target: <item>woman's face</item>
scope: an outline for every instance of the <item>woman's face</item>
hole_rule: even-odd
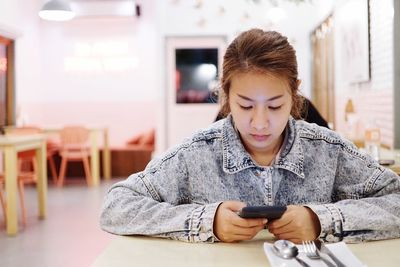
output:
[[[234,123],[239,132],[244,145],[250,154],[277,152],[275,150],[280,144],[282,139],[281,137],[289,118],[292,105],[292,100],[288,83],[284,80],[270,75],[258,73],[241,73],[233,76],[229,93],[229,103]]]

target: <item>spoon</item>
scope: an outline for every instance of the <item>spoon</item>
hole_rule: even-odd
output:
[[[274,243],[273,248],[273,252],[274,250],[275,254],[284,259],[290,259],[294,258],[295,259],[304,267],[312,267],[296,256],[299,254],[298,249],[294,243],[290,241],[286,240],[279,240]]]

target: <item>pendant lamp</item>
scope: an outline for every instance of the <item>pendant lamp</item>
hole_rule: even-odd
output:
[[[50,0],[49,2],[45,3],[41,10],[39,11],[39,15],[42,19],[46,20],[55,21],[64,21],[71,20],[75,15],[75,14],[72,10],[69,3],[64,0]]]

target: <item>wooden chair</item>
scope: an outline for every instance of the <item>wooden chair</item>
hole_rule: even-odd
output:
[[[20,200],[21,212],[21,216],[22,224],[26,226],[26,210],[25,206],[24,189],[25,184],[32,183],[36,183],[37,179],[36,172],[37,167],[35,163],[33,169],[33,170],[29,172],[22,172],[20,171],[20,167],[21,165],[19,163],[18,180],[18,189]],[[6,202],[4,198],[3,197],[2,189],[4,182],[4,175],[0,173],[0,200],[4,215],[4,219],[6,220]]]
[[[89,157],[90,153],[88,144],[89,138],[89,130],[84,127],[80,126],[67,126],[62,129],[60,133],[60,139],[61,143],[60,150],[61,162],[60,173],[58,179],[58,186],[63,186],[66,169],[68,161],[82,161],[85,173],[87,183],[90,187],[92,181],[90,168],[89,161]]]
[[[36,154],[35,150],[27,150],[29,151],[18,152],[18,175],[17,179],[21,210],[21,218],[23,225],[26,225],[26,213],[24,193],[24,186],[27,184],[35,184],[37,180],[37,169]],[[50,169],[52,173],[54,183],[58,182],[57,181],[57,173],[53,156],[58,149],[55,143],[47,142],[47,158],[49,162]],[[19,127],[17,128],[12,128],[7,130],[7,134],[12,135],[24,135],[41,133],[43,131],[37,127]],[[0,181],[4,184],[4,176],[0,173]],[[2,205],[6,206],[5,201],[2,201]]]
[[[5,222],[6,220],[6,205],[3,192],[3,186],[4,182],[1,176],[0,177],[0,202],[3,214],[4,220]]]
[[[47,140],[46,145],[46,151],[47,159],[49,163],[50,170],[54,184],[57,184],[57,177],[58,177],[55,163],[54,159],[54,155],[58,152],[58,144],[50,140]],[[22,165],[20,171],[24,170],[24,165],[29,165],[34,166],[36,160],[35,155],[36,155],[35,150],[21,152],[19,152],[18,155],[19,164]],[[40,128],[33,126],[28,126],[26,127],[20,127],[14,128],[7,130],[7,134],[16,135],[22,135],[42,133],[42,131]]]

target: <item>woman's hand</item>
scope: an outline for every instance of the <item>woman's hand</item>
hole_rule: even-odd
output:
[[[242,202],[236,201],[227,201],[220,204],[216,212],[214,219],[214,233],[218,239],[224,242],[235,242],[245,240],[249,240],[253,238],[256,234],[264,228],[267,221],[266,219],[244,219],[237,215],[237,212],[242,208],[246,206],[246,204]]]
[[[300,243],[304,240],[315,240],[319,236],[321,229],[320,222],[316,214],[309,208],[303,206],[299,206],[289,205],[286,211],[281,218],[271,221],[268,225],[268,230],[278,239],[284,239],[289,240],[295,243]]]

